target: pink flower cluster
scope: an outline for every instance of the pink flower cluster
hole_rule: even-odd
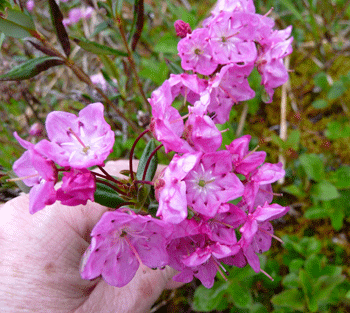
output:
[[[233,105],[239,102],[253,98],[255,93],[249,86],[247,78],[255,66],[263,78],[261,83],[265,88],[271,103],[275,88],[286,82],[288,78],[288,73],[283,63],[283,58],[292,52],[291,43],[293,39],[290,35],[293,27],[290,26],[284,30],[273,30],[274,22],[271,18],[257,14],[252,0],[220,0],[217,4],[209,18],[205,20],[203,28],[198,28],[193,31],[184,32],[185,26],[178,21],[175,26],[182,38],[177,46],[183,69],[196,73],[209,76],[207,90],[206,100],[202,100],[208,112],[217,114],[216,122],[223,123],[227,118],[228,113]]]
[[[62,204],[74,206],[80,204],[86,204],[88,199],[94,201],[94,193],[96,188],[94,176],[86,169],[91,166],[102,165],[112,150],[114,142],[114,133],[104,119],[103,112],[105,107],[100,103],[94,103],[81,110],[78,117],[71,113],[55,111],[48,114],[46,121],[46,129],[49,140],[43,139],[35,145],[21,138],[15,133],[16,138],[27,151],[14,163],[13,170],[23,181],[27,186],[32,187],[29,194],[30,198],[30,205],[29,209],[32,214],[42,209],[47,205],[53,204],[56,200],[60,200]],[[59,189],[55,190],[55,185],[58,180],[58,172],[63,172],[63,183]]]
[[[204,78],[188,73],[173,75],[154,91],[149,100],[152,110],[150,130],[156,139],[162,143],[166,152],[176,152],[172,160],[154,183],[155,194],[159,204],[156,217],[137,215],[125,207],[114,212],[106,213],[92,231],[92,243],[85,255],[81,269],[82,277],[92,279],[100,275],[109,283],[115,286],[124,286],[132,279],[141,263],[152,268],[163,268],[166,264],[179,271],[173,280],[188,283],[196,276],[206,288],[212,287],[217,273],[225,270],[222,264],[243,267],[248,264],[257,272],[263,272],[257,255],[270,249],[273,230],[270,221],[286,214],[290,208],[272,204],[273,196],[271,184],[284,176],[285,172],[281,163],[275,164],[265,163],[266,152],[249,151],[250,135],[235,139],[221,151],[222,136],[215,123],[227,122],[232,105],[254,97],[254,91],[250,88],[247,78],[255,65],[263,76],[263,83],[272,98],[273,89],[286,81],[287,72],[278,67],[284,56],[291,52],[290,27],[285,31],[272,31],[273,21],[268,17],[255,14],[252,1],[231,1],[221,1],[218,6],[225,2],[224,9],[215,8],[210,18],[206,20],[204,28],[191,31],[188,24],[178,21],[174,24],[178,35],[182,37],[178,46],[183,68],[210,77]],[[172,105],[180,94],[184,99],[184,104],[188,103],[188,113],[183,115]]]
[[[152,108],[152,118],[149,130],[164,147],[166,153],[174,152],[173,158],[154,183],[143,180],[135,180],[131,165],[129,182],[118,181],[106,173],[107,186],[117,185],[115,189],[125,200],[129,195],[126,191],[144,184],[153,185],[155,197],[159,204],[156,214],[150,216],[145,207],[135,213],[131,208],[139,199],[128,199],[126,204],[113,211],[105,212],[91,232],[92,242],[82,259],[81,274],[84,279],[93,279],[101,275],[111,285],[121,287],[130,282],[140,265],[161,269],[168,265],[179,271],[173,280],[188,283],[196,276],[207,289],[213,286],[216,274],[225,272],[223,264],[243,267],[249,264],[255,272],[262,272],[258,255],[268,250],[274,237],[271,221],[286,214],[290,208],[272,203],[273,193],[271,185],[285,175],[282,164],[265,163],[266,152],[249,151],[250,135],[235,139],[222,150],[222,136],[216,124],[227,122],[233,104],[253,98],[255,93],[250,87],[247,78],[255,66],[262,75],[262,82],[271,100],[275,88],[287,80],[288,74],[283,65],[283,57],[291,52],[290,27],[282,31],[273,30],[274,20],[256,13],[252,0],[220,0],[202,27],[191,32],[189,25],[180,21],[175,24],[176,30],[181,39],[178,48],[183,69],[192,72],[173,75],[152,93],[149,102]],[[102,103],[93,103],[79,112],[79,116],[65,112],[52,112],[47,116],[46,129],[49,140],[43,139],[35,145],[15,135],[20,144],[27,150],[13,166],[15,173],[23,178],[25,184],[32,187],[30,194],[30,212],[34,213],[57,200],[67,205],[86,204],[87,200],[93,200],[96,187],[96,173],[87,170],[92,166],[102,166],[114,145],[114,133],[104,119]],[[181,94],[188,109],[183,116],[172,104]],[[61,186],[56,190],[55,186],[60,172],[63,173]]]

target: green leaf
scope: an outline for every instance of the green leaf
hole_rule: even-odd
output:
[[[331,87],[327,94],[327,98],[330,100],[334,100],[341,97],[346,91],[346,87],[344,85],[342,81],[336,81]]]
[[[243,286],[238,282],[235,279],[231,284],[227,290],[228,293],[230,294],[235,305],[240,308],[248,308],[252,305],[253,301],[250,290],[247,286]]]
[[[63,64],[65,62],[58,57],[44,56],[33,59],[29,60],[13,68],[7,73],[0,76],[0,81],[18,80],[22,80],[31,78],[35,76],[41,72],[46,70],[52,67]]]
[[[177,54],[177,50],[178,38],[173,35],[169,33],[168,33],[161,37],[158,42],[154,48],[154,51],[160,53],[174,54],[175,55]]]
[[[314,78],[314,84],[323,90],[326,90],[329,86],[327,78],[327,74],[325,72],[321,72],[317,74],[316,74]]]
[[[31,16],[31,15],[25,13],[19,10],[11,9],[10,9],[6,11],[7,15],[7,20],[10,21],[17,23],[17,24],[26,28],[30,30],[36,30],[34,22]]]
[[[295,6],[293,1],[285,0],[281,2],[281,5],[284,5],[293,15],[293,16],[299,20],[304,24],[305,22],[305,20],[301,14]]]
[[[99,55],[99,57],[105,68],[105,70],[108,75],[109,76],[117,79],[117,80],[119,79],[119,75],[117,66],[116,65],[111,58],[107,57],[104,55]]]
[[[107,46],[94,42],[82,37],[77,38],[76,36],[74,39],[73,37],[73,41],[86,51],[99,55],[110,55],[121,56],[125,56],[129,55],[127,53]]]
[[[350,167],[348,166],[343,166],[339,168],[332,174],[331,173],[330,180],[334,186],[338,189],[346,189],[350,188]]]
[[[291,273],[285,276],[284,277],[282,283],[284,287],[291,288],[298,288],[299,284],[299,282],[298,275],[295,273]]]
[[[333,139],[345,138],[350,137],[350,126],[348,122],[330,121],[327,126],[327,130],[325,131],[325,135],[330,139],[335,140]]]
[[[194,297],[192,307],[195,311],[209,312],[216,309],[222,300],[223,296],[227,289],[229,285],[229,283],[216,282],[212,288],[208,289],[201,285],[195,290]]]
[[[337,231],[339,231],[343,226],[343,221],[345,217],[345,214],[343,210],[340,210],[334,209],[331,215],[330,213],[329,215],[331,219],[331,223],[333,228]]]
[[[335,199],[340,197],[340,195],[338,191],[334,185],[327,181],[321,181],[321,182],[313,186],[311,192],[312,194],[316,199],[325,201]]]
[[[138,191],[137,196],[137,202],[135,205],[135,209],[138,210],[142,209],[142,208],[146,202],[148,198],[148,196],[151,190],[151,186],[147,184],[143,184],[145,185],[141,185]]]
[[[254,303],[249,309],[249,313],[268,313],[268,311],[266,307],[260,303]]]
[[[299,149],[300,137],[300,131],[298,130],[292,130],[289,134],[286,142],[288,146],[289,147],[296,151],[300,150]]]
[[[310,256],[310,255],[319,253],[320,252],[322,248],[322,242],[313,237],[310,238],[303,238],[302,240],[303,244],[305,243],[306,245],[305,250],[303,254],[306,256]]]
[[[297,259],[294,259],[290,262],[289,267],[289,271],[293,273],[298,273],[300,268],[302,267],[305,261],[304,260],[300,258],[295,258]]]
[[[299,159],[309,179],[313,179],[313,180],[318,182],[324,179],[325,178],[325,174],[324,167],[322,160],[317,155],[313,154],[302,154]]]
[[[119,15],[121,14],[122,9],[124,0],[113,0],[113,5],[115,9],[114,14]]]
[[[322,207],[317,206],[313,206],[308,209],[307,210],[304,215],[305,218],[310,219],[320,219],[328,217],[328,212]]]
[[[305,262],[304,268],[306,272],[314,278],[317,278],[322,275],[321,266],[321,261],[320,257],[314,254],[307,258],[307,259]]]
[[[151,154],[155,149],[156,148],[154,139],[151,139],[146,146],[140,159],[137,170],[136,177],[137,180],[142,180],[145,169],[146,164]],[[158,164],[157,154],[155,154],[152,158],[149,164],[145,178],[145,180],[152,181],[153,178],[156,172],[156,171]]]
[[[6,37],[6,35],[4,33],[0,33],[0,51],[4,40]]]
[[[142,62],[142,69],[139,73],[140,76],[146,78],[151,79],[155,84],[160,85],[168,78],[169,69],[165,61],[160,62],[156,60],[152,59],[143,59]]]
[[[306,299],[307,304],[310,310],[311,310],[310,305],[310,299],[312,295],[313,285],[313,281],[309,274],[303,269],[300,269],[299,272],[299,280]]]
[[[33,31],[25,27],[20,25],[17,23],[7,20],[0,16],[0,32],[2,32],[7,36],[17,38],[22,38],[29,37],[33,36]]]
[[[312,106],[316,109],[322,109],[327,107],[329,103],[325,100],[323,99],[320,99],[316,100],[312,102]]]
[[[318,306],[321,302],[325,302],[327,303],[331,293],[334,288],[345,280],[345,278],[342,274],[338,276],[323,276],[319,277],[319,278],[314,286],[314,296],[313,294],[315,304]],[[312,311],[315,312],[317,311]]]
[[[119,197],[117,191],[116,191],[110,187],[102,183],[98,182],[96,184],[96,190],[94,196],[94,200],[95,202],[107,207],[114,208],[126,202],[125,200]]]
[[[288,289],[272,297],[271,302],[275,305],[285,307],[287,307],[295,310],[304,311],[304,304],[302,292],[297,289]]]
[[[295,196],[299,198],[303,198],[307,195],[306,194],[299,186],[293,185],[289,185],[284,187],[283,187],[282,191],[286,192]]]
[[[272,132],[271,137],[272,142],[273,142],[277,145],[284,150],[288,148],[288,147],[287,143],[280,138],[280,137],[273,133]]]

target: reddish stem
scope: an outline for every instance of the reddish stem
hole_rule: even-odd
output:
[[[164,145],[162,144],[158,146],[150,155],[145,166],[145,167],[142,179],[144,182],[146,175],[147,171],[151,160],[156,153],[156,152]]]
[[[134,183],[137,184],[147,184],[153,186],[154,185],[153,182],[144,180],[135,180]]]
[[[123,183],[119,181],[114,178],[106,171],[100,166],[97,167],[105,174],[106,178],[107,178],[112,181],[119,185],[124,185]]]
[[[134,181],[134,177],[133,170],[132,162],[135,148],[137,143],[146,133],[150,131],[151,130],[147,129],[144,131],[136,138],[130,151],[129,163],[130,177],[132,181]]]
[[[117,187],[103,180],[96,178],[96,182],[98,182],[106,185],[107,186],[108,186],[117,192],[125,196],[127,196],[127,193],[126,193],[122,191]]]

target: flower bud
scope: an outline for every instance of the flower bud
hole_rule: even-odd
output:
[[[181,38],[185,38],[187,34],[191,34],[192,32],[190,25],[181,20],[176,20],[178,21],[175,21],[174,25],[176,33],[177,36]]]

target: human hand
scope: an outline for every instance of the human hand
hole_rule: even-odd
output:
[[[81,279],[79,269],[81,257],[89,245],[90,239],[90,232],[107,208],[97,204],[89,202],[84,206],[69,207],[56,203],[32,215],[28,212],[29,202],[28,195],[23,195],[8,202],[0,207],[0,275],[1,279],[0,290],[0,307],[2,313],[42,312],[59,313],[71,312],[80,313],[97,312],[102,313],[147,312],[165,288],[172,288],[178,286],[170,279],[177,273],[171,268],[167,267],[163,270],[152,270],[146,267],[140,267],[136,275],[130,283],[122,288],[118,288],[108,285],[100,277],[91,281]],[[121,160],[107,163],[105,168],[110,174],[121,177],[120,170],[128,168],[128,161]]]

